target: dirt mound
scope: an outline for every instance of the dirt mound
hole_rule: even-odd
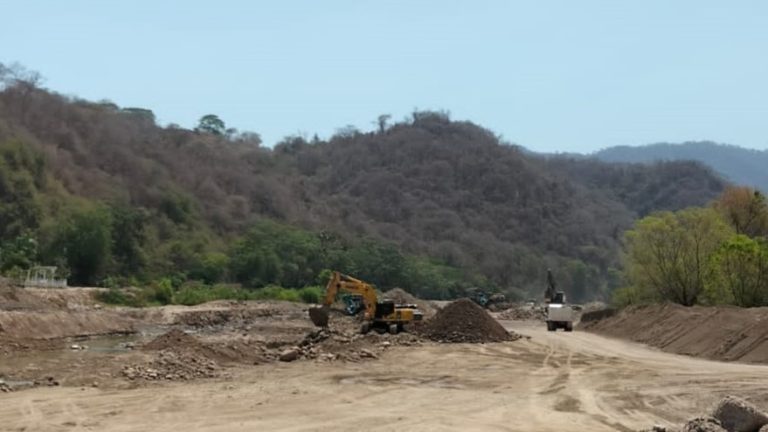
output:
[[[436,308],[428,301],[417,298],[401,288],[394,288],[382,294],[385,299],[393,300],[399,304],[416,304],[423,314],[425,318],[430,318],[436,314]]]
[[[509,308],[501,312],[497,316],[498,318],[504,320],[531,321],[546,321],[546,313],[543,308],[519,305],[514,305]]]
[[[204,345],[193,336],[188,334],[181,330],[177,329],[173,329],[148,342],[142,348],[146,350],[180,349],[200,349]]]
[[[422,335],[434,341],[456,343],[480,343],[509,341],[519,339],[519,335],[508,332],[492,317],[481,307],[468,299],[459,299],[443,307],[434,317],[427,321],[419,330]]]
[[[660,305],[632,306],[619,311],[602,319],[583,320],[580,327],[585,330],[644,343],[660,348],[664,351],[725,361],[737,361],[759,363],[768,363],[768,308],[706,307],[697,306],[687,307],[670,304]]]

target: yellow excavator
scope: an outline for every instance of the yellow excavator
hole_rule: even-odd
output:
[[[405,325],[422,320],[423,314],[415,304],[398,304],[390,300],[379,301],[375,289],[372,285],[350,276],[334,271],[329,280],[321,307],[314,307],[309,309],[309,317],[317,327],[327,327],[329,319],[330,308],[339,293],[344,292],[361,297],[363,306],[363,322],[361,328],[361,333],[366,334],[372,329],[395,334],[403,330]]]

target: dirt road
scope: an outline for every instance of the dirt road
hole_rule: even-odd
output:
[[[470,430],[529,431],[582,431],[637,430],[656,423],[675,424],[705,411],[725,394],[738,394],[766,407],[768,403],[764,390],[768,377],[768,367],[731,363],[720,363],[663,353],[647,347],[579,331],[570,334],[546,332],[539,323],[503,322],[508,327],[533,338],[509,343],[481,345],[427,345],[419,347],[393,347],[378,361],[362,363],[297,363],[244,367],[233,372],[232,378],[168,384],[127,390],[104,390],[93,388],[39,388],[0,396],[0,430],[21,431],[74,431],[79,430],[124,431],[168,430],[195,431],[324,431],[391,430],[395,427],[421,431]]]

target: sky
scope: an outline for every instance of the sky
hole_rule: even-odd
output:
[[[268,146],[290,135],[328,137],[347,124],[371,131],[379,114],[389,114],[399,122],[416,109],[449,110],[453,119],[472,121],[494,131],[508,141],[540,152],[590,152],[610,146],[698,140],[710,140],[759,149],[768,149],[768,1],[651,0],[637,1],[392,0],[254,1],[135,0],[129,1],[87,0],[0,0],[0,63],[18,62],[43,74],[45,88],[90,100],[108,99],[122,106],[152,109],[163,126],[172,122],[191,129],[204,114],[215,113],[230,127],[260,133]]]

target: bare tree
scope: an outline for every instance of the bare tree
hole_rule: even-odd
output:
[[[393,117],[389,114],[382,114],[377,117],[377,122],[379,129],[379,133],[384,133],[387,127],[387,124],[389,120]]]

